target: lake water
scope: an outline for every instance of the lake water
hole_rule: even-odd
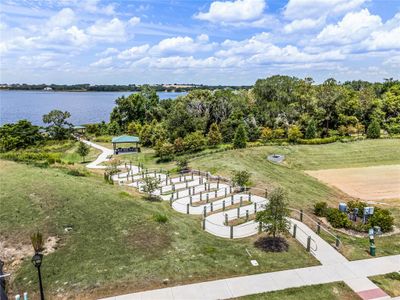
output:
[[[92,123],[104,121],[108,122],[110,114],[115,104],[115,99],[123,95],[128,96],[130,92],[59,92],[37,91],[6,91],[2,90],[0,93],[0,124],[13,123],[21,119],[26,119],[37,125],[43,125],[42,120],[42,116],[54,109],[58,109],[64,111],[69,111],[71,114],[70,122],[76,125],[81,124]],[[160,99],[175,98],[186,93],[158,92]]]

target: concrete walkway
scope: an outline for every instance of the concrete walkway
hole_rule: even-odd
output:
[[[323,265],[312,267],[304,268],[217,280],[200,283],[148,291],[107,298],[108,300],[149,299],[171,300],[212,299],[224,299],[303,286],[343,281],[364,300],[379,299],[391,299],[388,295],[366,277],[400,271],[400,255],[391,256],[357,261],[349,261],[304,223],[293,219],[289,219],[291,226],[289,231],[293,233],[294,224],[297,226],[296,239],[306,248],[309,236],[312,242],[311,253]],[[164,174],[159,174],[155,171],[145,176],[160,177],[162,188],[155,193],[165,200],[174,199],[171,206],[180,213],[201,214],[204,210],[208,212],[219,209],[232,201],[236,203],[241,200],[250,201],[250,205],[242,206],[239,211],[235,208],[207,215],[205,219],[205,230],[217,236],[228,238],[231,236],[230,227],[225,225],[226,217],[230,220],[250,214],[263,207],[268,200],[262,197],[240,193],[233,194],[227,198],[227,192],[231,187],[222,183],[211,183],[208,187],[205,178],[200,176],[182,177],[169,178]],[[113,180],[141,189],[143,175],[138,167],[130,166],[128,172],[113,176]],[[234,227],[236,233],[234,237],[239,238],[257,234],[258,226],[254,221],[249,221]],[[106,168],[99,165],[107,160],[113,151],[89,141],[81,140],[85,143],[102,151],[98,158],[93,162],[87,165],[88,168]],[[200,205],[194,205],[207,195],[210,200],[216,198],[214,202],[204,204],[204,198]],[[170,193],[164,195],[166,191]]]

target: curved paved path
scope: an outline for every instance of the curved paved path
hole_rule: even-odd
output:
[[[307,238],[311,237],[313,244],[311,252],[320,262],[321,266],[304,268],[224,279],[136,293],[108,298],[108,300],[149,299],[171,300],[206,299],[225,299],[259,293],[309,285],[343,281],[364,300],[379,299],[391,299],[384,292],[366,277],[393,272],[400,271],[400,255],[391,256],[350,262],[304,223],[293,219],[289,219],[291,226],[290,230],[291,234],[295,223],[297,227],[296,239],[306,248]],[[238,218],[238,208],[228,209],[232,202],[237,205],[241,200],[251,202],[251,204],[240,207],[239,216],[243,217],[247,214],[252,214],[257,210],[261,209],[268,200],[262,197],[241,193],[231,193],[231,187],[223,183],[208,183],[205,177],[192,175],[169,178],[164,174],[153,172],[144,175],[142,170],[135,166],[129,166],[128,171],[112,176],[113,180],[139,189],[143,186],[143,176],[152,176],[160,178],[162,188],[154,192],[164,200],[172,201],[172,207],[181,213],[202,214],[205,209],[208,214],[205,219],[205,230],[215,235],[226,238],[230,237],[230,227],[225,225],[226,217],[228,221]],[[88,141],[81,140],[85,143],[102,151],[98,158],[93,162],[87,165],[88,168],[105,169],[100,164],[108,160],[113,151],[109,149]],[[253,220],[234,227],[234,237],[240,238],[256,234],[259,227]],[[224,202],[227,208],[225,211],[213,212],[217,210],[221,210]],[[209,203],[203,203],[208,194]],[[120,166],[121,170],[126,166]]]

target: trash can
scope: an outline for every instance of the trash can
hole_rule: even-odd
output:
[[[373,244],[371,244],[370,247],[370,254],[371,256],[375,256],[376,254],[376,246]]]

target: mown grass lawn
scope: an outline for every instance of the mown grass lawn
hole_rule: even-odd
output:
[[[270,292],[237,298],[241,300],[278,300],[282,299],[289,300],[305,299],[310,300],[346,300],[361,299],[358,295],[351,290],[345,283],[341,282],[335,282],[337,283],[324,284],[308,286],[296,288],[292,288],[279,291]]]
[[[180,284],[255,273],[302,267],[318,264],[296,241],[290,240],[290,252],[275,254],[267,254],[252,246],[257,237],[240,240],[228,240],[215,237],[201,230],[200,218],[177,213],[170,208],[166,202],[146,202],[133,190],[123,191],[122,187],[105,184],[100,176],[74,177],[59,169],[53,168],[41,168],[0,160],[1,205],[0,214],[0,239],[8,245],[29,244],[29,235],[38,228],[46,236],[59,236],[60,242],[57,250],[45,257],[42,270],[45,289],[48,296],[69,295],[73,298],[92,298],[166,286],[162,280],[168,279],[168,286]],[[27,257],[13,277],[11,285],[14,292],[37,291],[36,271]],[[157,223],[154,216],[158,213],[164,214],[169,218],[166,224]],[[252,267],[246,248],[259,263],[258,267]],[[67,225],[74,229],[68,233],[64,230]]]
[[[395,272],[393,273],[392,273],[381,275],[370,277],[371,280],[381,288],[389,295],[392,297],[396,297],[400,296],[400,272]]]

